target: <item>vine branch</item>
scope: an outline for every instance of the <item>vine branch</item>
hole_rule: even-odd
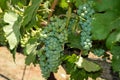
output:
[[[58,1],[59,0],[54,0],[51,6],[51,11],[49,15],[48,16],[48,23],[50,20],[50,18],[52,15],[56,5],[57,5]]]

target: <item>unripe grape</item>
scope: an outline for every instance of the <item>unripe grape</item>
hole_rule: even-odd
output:
[[[91,20],[92,20],[91,16],[93,15],[94,11],[90,5],[91,4],[88,3],[84,4],[80,6],[79,7],[77,13],[80,17],[81,15],[79,23],[81,27],[82,31],[81,29],[81,35],[80,33],[81,38],[80,36],[81,41],[79,42],[81,42],[81,46],[82,46],[84,50],[90,50],[91,46],[92,48],[91,34]]]
[[[84,17],[86,15],[83,13],[81,13],[81,16]]]
[[[84,5],[83,10],[85,11],[87,9]]]
[[[41,59],[40,59],[41,61],[40,61],[40,65],[42,72],[43,76],[46,78],[50,77],[48,75],[52,72],[53,72],[57,71],[59,64],[60,66],[61,60],[61,55],[63,50],[63,46],[64,44],[67,40],[67,31],[65,27],[65,23],[64,20],[62,20],[58,18],[53,18],[52,21],[52,23],[48,24],[49,25],[45,28],[44,29],[42,33],[44,34],[42,35],[46,35],[46,37],[42,36],[40,36],[44,39],[41,39],[45,46],[44,47],[44,51],[43,55],[45,56],[45,60]],[[43,61],[42,65],[41,62],[42,60]],[[45,67],[43,64],[43,63],[46,65]],[[45,72],[43,71],[48,70]],[[45,34],[44,32],[45,30]]]

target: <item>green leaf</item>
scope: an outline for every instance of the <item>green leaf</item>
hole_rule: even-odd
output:
[[[13,54],[12,55],[13,59],[15,63],[15,56],[17,47],[12,50],[9,51]]]
[[[61,6],[59,7],[66,8],[68,7],[68,4],[66,0],[61,0],[59,5]]]
[[[13,5],[17,5],[21,4],[26,5],[28,4],[30,0],[11,0],[11,4]]]
[[[83,69],[80,69],[76,67],[70,70],[72,70],[72,71],[70,75],[70,80],[88,80],[88,77],[90,77],[94,79],[94,80],[98,77],[100,76],[100,72],[94,72],[96,73],[92,72],[88,72]]]
[[[95,72],[100,70],[101,69],[100,66],[95,63],[92,62],[85,59],[83,59],[82,66],[86,71],[91,72]]]
[[[77,56],[74,54],[70,56],[66,56],[64,60],[66,62],[65,66],[66,68],[66,72],[69,74],[72,72],[75,66],[74,62],[75,63],[77,59]]]
[[[75,5],[77,8],[85,2],[82,0],[75,0]]]
[[[86,61],[86,60],[81,57],[85,63],[85,64],[82,63],[84,65],[83,67],[81,68],[78,67],[78,64],[77,66],[75,65],[77,60],[79,59],[77,57],[74,53],[72,56],[68,56],[65,58],[65,62],[66,60],[64,67],[65,65],[65,69],[68,75],[69,73],[70,75],[70,80],[81,80],[86,79],[90,76],[94,78],[98,77],[100,75],[99,72],[96,72],[96,74],[93,73],[96,71],[98,71],[99,66],[98,68],[97,65],[98,64],[92,63],[90,61]],[[86,65],[89,67],[90,65],[90,69],[88,68],[89,69],[85,70],[87,68],[87,67],[85,67],[85,69],[84,69],[84,66],[87,66]],[[81,62],[79,60],[78,63],[80,62],[80,64],[82,61]],[[90,63],[89,65],[89,62],[90,62]],[[87,72],[88,71],[90,72]]]
[[[112,7],[112,4],[116,1],[110,0],[99,0],[101,1],[97,0],[94,0],[96,5],[95,8],[97,11],[104,11]],[[107,3],[107,4],[106,5],[106,3]]]
[[[39,52],[35,49],[37,49],[37,38],[33,37],[34,38],[30,38],[24,49],[24,51],[25,55],[29,55],[26,57],[25,63],[28,65],[30,65],[30,63],[34,62],[36,57],[36,54]]]
[[[26,65],[30,65],[31,63],[35,61],[36,55],[32,53],[30,54],[26,57],[25,62]]]
[[[92,22],[92,27],[93,25],[92,30],[92,38],[95,40],[102,40],[106,39],[109,34],[109,33],[116,27],[112,26],[111,25],[114,20],[117,20],[115,19],[119,17],[118,16],[116,12],[112,11],[107,11],[106,13],[102,14],[96,14],[95,13],[94,18]]]
[[[110,27],[112,27],[117,30],[120,29],[119,26],[120,28],[120,16],[119,16],[113,21],[112,22],[110,25]]]
[[[108,10],[114,10],[120,7],[118,6],[120,3],[120,1],[119,0],[113,1],[115,0],[94,0],[95,4],[94,8],[95,8],[96,11],[100,12]]]
[[[4,14],[4,22],[8,23],[8,25],[6,25],[3,27],[4,33],[5,31],[6,39],[7,39],[11,50],[15,48],[19,42],[20,34],[20,29],[19,31],[21,24],[21,17],[15,13],[13,12],[9,12],[11,11],[7,12]]]
[[[80,36],[73,33],[72,33],[68,35],[68,44],[69,42],[68,46],[70,46],[72,48],[76,48],[80,49],[81,48],[80,41]]]
[[[7,42],[6,41],[5,34],[3,30],[3,24],[4,26],[1,16],[2,16],[4,15],[0,15],[0,45],[4,45],[5,46]]]
[[[7,9],[7,1],[9,0],[0,0],[0,8],[3,10]]]
[[[95,72],[100,70],[101,69],[100,66],[95,63],[92,62],[85,59],[84,59],[80,56],[78,61],[76,62],[75,62],[78,67],[79,68],[83,68],[88,72]]]
[[[23,26],[25,26],[30,23],[31,20],[34,19],[38,9],[41,2],[41,0],[32,0],[32,5],[27,7],[25,10],[24,15]]]
[[[115,44],[115,43],[120,41],[120,30],[116,31],[110,34],[106,41],[106,46],[108,49],[112,49],[112,48]]]
[[[67,73],[68,74],[72,73],[73,70],[75,65],[74,63],[66,62],[65,67],[65,69]]]
[[[114,71],[118,71],[120,74],[120,46],[113,46],[111,50],[113,56],[112,59],[112,66]]]
[[[88,76],[85,70],[81,69],[81,70],[77,68],[75,69],[74,70],[71,74],[70,76],[70,80],[87,80]]]
[[[34,38],[30,38],[30,39],[26,45],[24,51],[25,55],[28,55],[35,52],[37,47],[37,43],[36,40],[38,39]]]
[[[77,55],[73,54],[71,56],[67,56],[64,60],[66,60],[71,63],[74,63],[77,59]]]
[[[13,5],[17,4],[20,0],[11,0],[12,5]]]

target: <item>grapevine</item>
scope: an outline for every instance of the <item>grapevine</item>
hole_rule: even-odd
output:
[[[58,67],[61,63],[61,58],[64,48],[64,44],[67,40],[67,31],[65,27],[65,23],[64,20],[59,19],[59,18],[56,17],[52,19],[52,23],[51,23],[45,28],[44,29],[42,33],[41,32],[41,36],[40,41],[43,41],[44,45],[44,48],[42,49],[43,51],[42,55],[40,56],[40,60],[39,64],[40,62],[40,68],[41,66],[42,73],[45,78],[48,78],[51,72],[56,72]]]
[[[87,80],[88,77],[93,77],[91,76],[97,77],[96,73],[99,74],[96,72],[104,72],[106,71],[101,71],[102,69],[97,65],[99,64],[95,65],[93,60],[88,61],[89,56],[89,52],[92,52],[94,55],[99,56],[105,61],[106,57],[110,56],[111,67],[115,73],[117,71],[120,77],[120,50],[119,52],[120,46],[120,7],[119,9],[120,0],[112,1],[114,0],[58,0],[4,0],[0,0],[0,44],[1,46],[5,46],[10,50],[13,55],[14,60],[15,58],[15,54],[18,50],[26,56],[25,63],[26,65],[30,65],[32,62],[34,65],[39,64],[42,74],[45,79],[49,79],[51,73],[57,72],[58,66],[62,65],[66,71],[66,73],[70,74],[70,80]],[[106,50],[107,51],[112,54],[106,54]]]
[[[90,49],[92,46],[91,33],[91,20],[92,20],[91,16],[93,15],[94,11],[91,6],[90,3],[85,3],[87,4],[84,4],[80,6],[79,7],[77,13],[79,15],[80,19],[79,23],[81,27],[82,30],[80,35],[81,37],[81,42],[80,40],[81,46],[82,46],[84,50],[90,50]]]

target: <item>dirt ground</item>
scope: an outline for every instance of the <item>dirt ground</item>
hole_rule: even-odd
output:
[[[31,64],[30,66],[26,66],[25,74],[24,72],[25,66],[24,61],[25,63],[24,59],[25,61],[25,56],[21,55],[23,54],[17,53],[16,56],[16,62],[13,61],[12,54],[10,54],[10,53],[6,47],[0,47],[0,80],[44,80],[44,79],[41,74],[40,69],[38,65],[35,67]],[[64,70],[60,65],[59,68],[58,73],[56,73],[54,74],[56,79],[59,80],[68,80],[68,76],[66,74]],[[23,75],[24,73],[24,77]]]

